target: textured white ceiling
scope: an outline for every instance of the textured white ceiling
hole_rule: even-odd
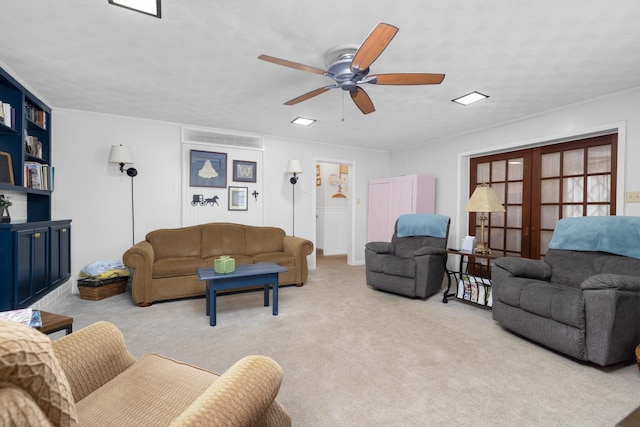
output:
[[[353,146],[393,150],[491,126],[640,85],[640,3],[636,0],[483,0],[326,1],[262,0],[222,1],[200,0],[162,0],[162,20],[110,5],[106,0],[0,0],[0,59],[55,107],[99,112]],[[371,74],[398,72],[446,73],[442,85],[418,86],[364,86],[377,110],[365,117],[341,90],[336,89],[294,106],[283,106],[284,101],[333,82],[329,78],[256,60],[262,53],[324,69],[323,53],[338,44],[360,44],[380,20],[401,29],[371,69]],[[491,98],[465,107],[450,101],[475,89]],[[304,127],[289,124],[297,115],[317,119],[315,125]]]

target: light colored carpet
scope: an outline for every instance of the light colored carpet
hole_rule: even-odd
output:
[[[364,266],[347,266],[343,257],[319,257],[317,270],[311,271],[304,287],[285,287],[280,290],[279,316],[272,316],[270,308],[264,308],[261,291],[222,296],[218,300],[218,326],[209,327],[203,298],[155,304],[147,308],[138,308],[126,293],[99,301],[85,301],[74,295],[52,310],[74,316],[74,330],[98,320],[110,320],[122,330],[130,350],[136,357],[155,352],[220,372],[247,354],[263,354],[273,358],[283,367],[285,375],[278,399],[289,410],[295,426],[612,426],[640,404],[640,373],[633,362],[604,368],[576,361],[527,341],[504,330],[491,319],[491,311],[457,301],[442,304],[441,293],[426,300],[414,300],[374,290],[365,285]]]

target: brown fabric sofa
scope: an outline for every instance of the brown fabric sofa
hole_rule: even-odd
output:
[[[147,234],[146,240],[139,242],[124,253],[123,261],[126,266],[133,269],[132,286],[132,298],[139,306],[147,306],[157,301],[205,295],[205,282],[197,279],[196,268],[213,267],[215,259],[225,255],[235,258],[235,265],[265,262],[273,262],[289,270],[279,274],[279,285],[303,285],[308,276],[307,255],[312,253],[314,247],[311,241],[297,237],[286,235],[283,229],[272,227],[262,227],[228,223],[210,223],[183,228],[155,230]]]
[[[98,322],[53,342],[45,335],[34,329],[18,323],[0,320],[0,425],[7,426],[196,426],[291,426],[290,414],[275,400],[282,380],[282,369],[276,362],[266,356],[249,356],[240,360],[221,376],[199,368],[154,354],[147,355],[137,361],[128,351],[121,332],[110,322]]]

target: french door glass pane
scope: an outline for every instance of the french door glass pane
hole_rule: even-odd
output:
[[[558,177],[560,174],[560,152],[555,152],[541,155],[541,177],[543,178]]]
[[[504,205],[505,203],[505,184],[503,183],[492,183],[491,186],[502,204]]]
[[[492,162],[491,181],[506,181],[506,166],[507,162],[505,160],[496,161]]]
[[[596,175],[587,177],[587,188],[588,202],[606,202],[610,201],[610,175]]]
[[[583,216],[583,206],[581,205],[564,205],[563,208],[563,213],[562,217],[564,218],[569,217],[576,217]]]
[[[554,229],[556,224],[559,219],[559,209],[557,205],[553,205],[551,206],[541,206],[541,228],[546,229]]]
[[[541,181],[541,189],[540,187],[541,195],[541,203],[559,203],[560,199],[559,184],[559,179],[546,179]]]
[[[498,250],[503,250],[503,244],[504,228],[491,228],[490,232],[490,236],[489,247]],[[485,234],[485,239],[487,237]]]
[[[540,254],[546,254],[553,232],[551,231],[541,231],[540,234]]]
[[[605,204],[607,205],[588,205],[587,208],[587,216],[606,216],[610,215],[609,210],[609,204]]]
[[[490,164],[488,163],[479,163],[477,166],[477,171],[476,182],[479,183],[490,182]]]
[[[507,229],[506,234],[507,232],[506,241],[506,246],[505,250],[509,252],[521,252],[521,243],[522,239],[521,234],[521,230],[517,229],[518,230]]]
[[[507,220],[507,227],[515,227],[519,228],[522,227],[522,206],[506,206]]]
[[[490,213],[490,223],[492,227],[504,227],[505,223],[505,213],[503,212],[492,212],[494,213]]]
[[[563,178],[563,203],[569,203],[573,202],[576,203],[583,203],[583,177],[576,177],[572,178]]]
[[[604,145],[602,146],[596,146],[588,148],[587,173],[591,174],[611,172],[611,145]]]
[[[518,158],[516,159],[510,159],[508,162],[508,175],[510,181],[517,180],[522,180],[524,171],[524,158]]]
[[[584,149],[580,148],[580,149],[564,151],[563,154],[563,175],[582,175],[584,172]]]
[[[512,204],[521,204],[523,199],[523,185],[522,181],[518,181],[514,182],[509,182],[508,185],[507,199],[507,203]]]

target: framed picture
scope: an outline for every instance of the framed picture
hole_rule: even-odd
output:
[[[0,183],[15,185],[13,172],[12,161],[10,153],[4,152],[0,152]]]
[[[242,182],[249,182],[256,183],[256,162],[237,160],[233,160],[233,181]]]
[[[228,191],[228,210],[235,211],[244,211],[248,210],[248,187],[241,187],[229,186]]]
[[[191,150],[190,153],[190,186],[195,187],[214,187],[227,188],[227,154],[225,153]]]

